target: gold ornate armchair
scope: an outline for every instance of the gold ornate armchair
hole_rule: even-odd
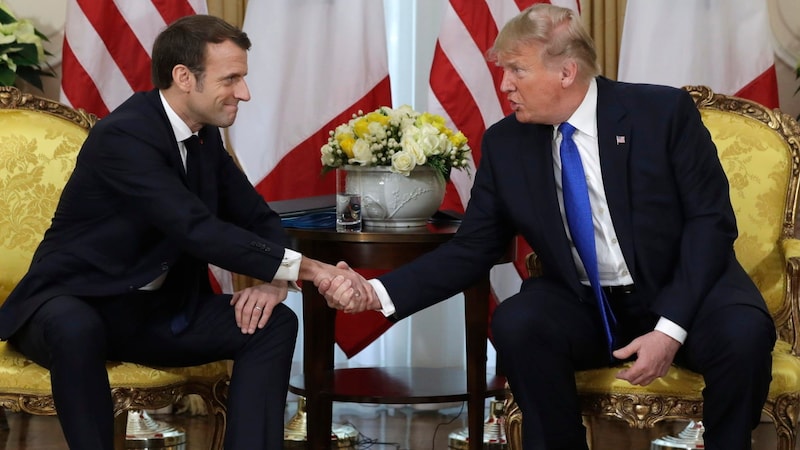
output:
[[[34,251],[50,221],[62,190],[74,166],[77,152],[97,117],[53,101],[22,93],[14,87],[0,87],[0,302],[4,300],[26,271]],[[226,400],[229,377],[225,360],[201,366],[182,368],[158,368],[123,362],[108,362],[107,367],[114,401],[116,449],[124,449],[128,409],[157,409],[175,403],[182,395],[197,394],[204,398],[213,435],[210,440],[210,449],[221,449],[226,423]],[[5,342],[0,342],[0,407],[37,415],[55,415],[49,372],[21,355]]]
[[[795,450],[800,403],[800,241],[796,237],[796,214],[800,168],[800,125],[788,115],[747,100],[718,94],[703,86],[689,86],[684,88],[691,94],[714,141],[730,183],[731,197],[740,234],[735,244],[737,257],[763,294],[776,325],[779,339],[773,351],[773,378],[763,412],[775,423],[778,450]],[[665,376],[644,387],[632,385],[614,377],[619,367],[576,372],[576,379],[583,415],[618,418],[637,428],[651,428],[658,422],[671,419],[701,419],[703,411],[702,391],[705,385],[702,376],[674,365]],[[506,399],[506,427],[509,449],[521,449],[522,414],[510,394]],[[533,277],[542,272],[534,253],[528,256],[528,270]]]

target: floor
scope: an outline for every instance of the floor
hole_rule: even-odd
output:
[[[382,405],[365,405],[342,403],[334,407],[334,423],[347,426],[339,434],[358,449],[395,450],[445,450],[449,447],[460,450],[466,446],[464,431],[466,426],[466,413],[459,404],[422,408],[401,407]],[[0,450],[67,450],[56,417],[34,417],[19,413],[8,413],[9,431],[0,431]],[[670,434],[674,434],[683,429],[684,424],[677,423],[664,425],[654,430],[629,430],[625,424],[607,420],[599,420],[594,425],[593,450],[649,450],[651,440]],[[205,450],[209,436],[204,417],[191,417],[183,415],[157,415],[151,416],[158,420],[164,420],[186,431],[187,441],[185,448],[176,450]],[[770,423],[763,423],[754,432],[754,450],[775,449],[774,431]],[[287,408],[287,422],[296,414],[296,402],[290,402]],[[287,448],[299,447],[287,441]],[[502,447],[493,446],[491,450],[501,450]]]

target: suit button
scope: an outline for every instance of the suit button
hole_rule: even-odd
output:
[[[169,266],[167,262],[162,262],[161,265],[161,269],[162,271],[166,271],[169,270]]]

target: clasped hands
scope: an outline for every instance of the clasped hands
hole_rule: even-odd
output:
[[[362,312],[368,309],[380,309],[381,305],[374,290],[364,277],[354,271],[343,261],[335,266],[304,257],[301,267],[301,279],[310,280],[324,297],[330,307],[350,313]],[[275,280],[274,281],[246,288],[233,294],[230,303],[235,309],[236,322],[243,334],[252,334],[266,325],[274,307],[286,299],[288,292],[288,282]]]
[[[381,304],[375,291],[365,278],[350,268],[348,264],[342,261],[335,266],[328,266],[317,275],[313,281],[320,294],[324,296],[329,307],[349,313],[356,313],[368,310],[376,310],[381,309]]]

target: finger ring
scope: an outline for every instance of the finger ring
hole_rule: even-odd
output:
[[[263,309],[262,307],[256,306],[255,305],[254,309],[260,311],[264,310]]]

